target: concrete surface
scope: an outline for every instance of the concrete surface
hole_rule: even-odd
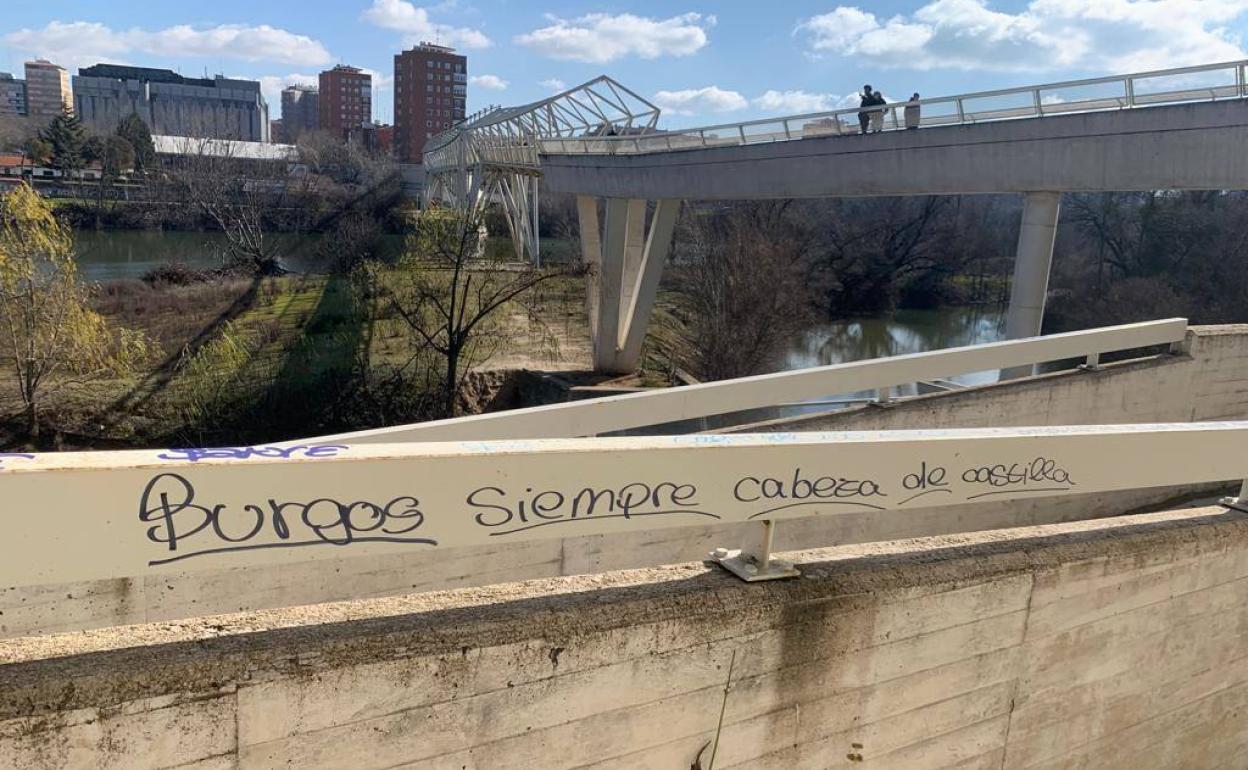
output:
[[[1248,758],[1248,514],[1200,510],[788,554],[803,565],[803,579],[750,586],[700,564],[68,634],[0,641],[0,768],[474,768],[693,768],[757,768],[1058,768],[1146,770],[1243,768]]]
[[[620,198],[706,200],[737,200],[779,198],[996,193],[1044,191],[1076,192],[1175,189],[1240,189],[1248,175],[1248,155],[1240,151],[1248,142],[1248,99],[1056,116],[855,136],[813,137],[795,141],[640,155],[542,155],[543,189],[550,192]]]

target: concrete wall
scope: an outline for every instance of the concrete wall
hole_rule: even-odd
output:
[[[0,641],[0,768],[429,768],[711,768],[784,768],[1029,768],[1238,770],[1248,765],[1248,514],[1203,510],[795,554],[805,578],[750,586],[699,564],[567,579],[51,637]]]
[[[716,547],[740,545],[738,528],[720,525],[611,536],[589,536],[451,551],[432,563],[415,556],[357,557],[326,565],[311,563],[29,587],[0,587],[0,638],[169,620],[231,612],[412,593],[561,575],[583,574],[697,560]],[[1190,354],[1112,365],[1097,373],[1076,372],[926,397],[892,407],[860,409],[834,416],[758,426],[756,430],[838,430],[1197,421],[1248,417],[1248,325],[1195,328],[1188,337]],[[1216,498],[1223,490],[1208,487],[1145,489],[1110,495],[1077,495],[1007,503],[953,506],[902,516],[856,514],[791,521],[778,528],[777,548],[794,549],[1076,520],[1167,507],[1190,500]]]
[[[1248,100],[1232,100],[941,127],[858,136],[813,137],[800,140],[639,155],[542,155],[543,190],[616,198],[722,200],[837,196],[955,194],[1049,191],[1065,192],[1176,189],[1240,189],[1248,175],[1248,157],[1237,150],[1248,143]]]

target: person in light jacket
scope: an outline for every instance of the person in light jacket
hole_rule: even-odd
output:
[[[920,123],[920,106],[918,103],[920,99],[920,94],[916,92],[912,96],[904,108],[904,121],[906,129],[915,129],[919,127]]]
[[[883,131],[884,118],[887,107],[887,102],[883,94],[879,91],[874,91],[872,104],[877,108],[870,113],[870,128],[871,132],[876,133]]]

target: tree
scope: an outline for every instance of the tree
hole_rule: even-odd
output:
[[[128,369],[147,357],[147,345],[141,336],[120,329],[116,336],[102,317],[88,307],[88,290],[77,281],[72,235],[67,227],[56,218],[48,204],[25,182],[8,195],[0,209],[0,349],[15,377],[30,437],[38,438],[40,408],[49,392],[75,378],[61,378],[61,374],[71,374],[80,379]]]
[[[84,156],[87,162],[99,163],[101,172],[96,188],[96,215],[98,224],[106,193],[120,175],[131,169],[135,162],[135,152],[128,141],[116,135],[101,137],[92,135],[84,145]]]
[[[766,202],[740,205],[723,214],[697,215],[684,226],[680,239],[683,243],[669,277],[672,301],[659,317],[655,333],[659,352],[672,363],[707,381],[757,375],[774,369],[792,340],[814,322],[817,290],[801,229],[786,218],[790,204]]]
[[[468,371],[486,361],[508,335],[508,308],[514,305],[526,311],[533,322],[542,323],[534,311],[538,301],[537,288],[568,272],[564,270],[538,270],[527,264],[503,263],[499,257],[490,256],[484,246],[483,230],[478,219],[464,213],[435,209],[422,213],[402,264],[409,280],[390,294],[390,305],[416,335],[417,356],[430,351],[441,361],[441,416],[455,416],[457,395]]]
[[[261,160],[243,157],[238,149],[238,143],[215,139],[186,137],[178,139],[181,143],[176,161],[169,169],[168,180],[172,187],[167,194],[186,201],[224,234],[227,244],[225,267],[231,271],[256,275],[275,275],[283,273],[276,239],[271,237],[269,212],[285,208],[289,177],[286,163],[280,160]]]
[[[40,134],[40,138],[47,142],[49,147],[52,167],[70,174],[81,170],[86,165],[85,151],[88,138],[85,129],[76,116],[67,111],[56,116]]]
[[[51,146],[48,142],[36,135],[27,139],[23,148],[25,153],[33,165],[43,165],[50,161],[52,150]]]
[[[137,113],[132,113],[120,121],[114,134],[128,143],[132,149],[134,169],[142,174],[148,173],[154,169],[156,160],[154,143],[148,126]]]

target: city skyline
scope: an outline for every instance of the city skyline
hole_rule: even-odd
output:
[[[80,66],[109,63],[172,69],[190,77],[219,75],[258,80],[275,115],[285,85],[316,84],[318,73],[339,63],[359,67],[372,77],[374,120],[394,123],[393,56],[424,40],[454,47],[473,61],[467,113],[491,104],[522,104],[605,73],[663,107],[667,125],[687,125],[847,107],[862,82],[872,82],[894,98],[918,91],[930,96],[1086,76],[1242,58],[1248,21],[1248,0],[1081,0],[1017,2],[1006,0],[933,0],[841,3],[798,0],[776,9],[735,4],[634,2],[624,7],[561,1],[526,10],[502,1],[416,3],[400,0],[365,0],[307,11],[305,5],[279,0],[260,9],[232,0],[221,0],[208,18],[173,7],[117,3],[105,15],[95,3],[67,2],[11,9],[0,27],[0,71],[20,72],[23,61],[43,56],[76,73]]]

